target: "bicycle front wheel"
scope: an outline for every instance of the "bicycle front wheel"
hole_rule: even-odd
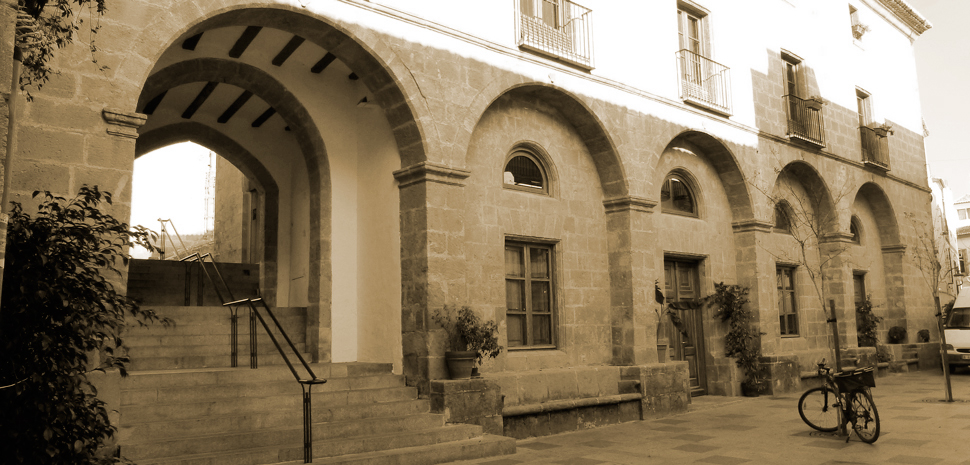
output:
[[[870,394],[865,390],[857,390],[851,392],[848,397],[851,414],[850,422],[852,422],[854,431],[863,442],[871,444],[877,440],[880,432],[880,424],[877,410]]]
[[[798,404],[798,411],[803,421],[811,427],[822,432],[834,432],[838,429],[839,421],[839,410],[837,397],[834,391],[826,387],[818,387],[807,390],[800,398]]]

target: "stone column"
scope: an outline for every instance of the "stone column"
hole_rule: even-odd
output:
[[[774,224],[756,220],[749,220],[733,224],[736,255],[737,283],[749,288],[749,309],[752,314],[752,320],[758,323],[756,330],[771,328],[777,321],[777,313],[764,311],[761,308],[771,308],[776,298],[775,270],[772,265],[772,256],[761,244],[771,233]],[[770,333],[761,338],[763,355],[769,355],[777,351],[777,337]]]
[[[657,202],[643,198],[629,196],[606,201],[610,279],[612,342],[612,365],[631,366],[657,362],[656,338],[657,316],[654,310],[657,306],[654,297],[654,280],[658,279],[653,266],[652,254],[655,246],[650,239],[653,228],[652,213]]]
[[[433,326],[429,321],[431,313],[446,304],[463,304],[466,298],[464,237],[464,181],[471,173],[467,171],[427,162],[422,162],[394,172],[400,188],[402,294],[402,335],[404,372],[408,384],[417,387],[422,394],[429,393],[429,380],[446,377],[440,331],[429,331]]]
[[[841,348],[857,347],[857,336],[855,312],[854,292],[852,282],[852,272],[844,256],[847,252],[847,248],[851,245],[853,236],[847,233],[831,233],[822,237],[819,248],[822,265],[823,293],[825,297],[824,312],[827,318],[831,317],[830,301],[834,300],[838,322],[839,342]]]
[[[0,0],[0,159],[5,159],[8,148],[8,132],[10,104],[10,99],[16,95],[16,88],[11,88],[12,80],[16,16],[17,0]],[[3,272],[5,265],[6,234],[8,217],[6,205],[0,205],[0,287],[2,287]],[[0,179],[0,189],[8,189],[8,179]],[[2,174],[5,166],[0,168]]]

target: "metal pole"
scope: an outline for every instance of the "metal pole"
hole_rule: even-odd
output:
[[[841,356],[840,349],[839,332],[837,324],[837,318],[835,304],[834,300],[830,299],[829,304],[831,311],[831,318],[826,321],[832,324],[832,330],[834,338],[835,362],[835,367],[836,373],[841,372]]]
[[[941,308],[939,296],[935,296],[935,302],[938,312],[938,323],[941,340],[940,352],[942,359],[942,365],[945,382],[945,402],[953,402],[949,365],[947,360],[946,351],[946,342],[942,308]]]

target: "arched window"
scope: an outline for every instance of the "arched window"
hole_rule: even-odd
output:
[[[852,216],[850,223],[850,232],[852,236],[851,240],[853,243],[861,245],[861,229],[859,225],[859,220],[857,216]]]
[[[774,228],[776,232],[791,234],[791,216],[789,212],[789,207],[785,201],[776,202],[775,209]]]
[[[504,183],[504,187],[533,192],[548,193],[548,181],[541,162],[533,153],[520,149],[516,149],[509,157],[506,163],[503,175]]]
[[[671,174],[665,179],[661,188],[661,205],[663,213],[673,213],[697,216],[697,209],[696,198],[691,189],[684,176],[676,174]]]

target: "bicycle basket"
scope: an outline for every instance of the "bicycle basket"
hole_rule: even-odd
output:
[[[870,367],[856,369],[851,371],[844,371],[834,376],[837,385],[840,391],[847,392],[864,387],[875,387],[875,383],[874,368]]]

